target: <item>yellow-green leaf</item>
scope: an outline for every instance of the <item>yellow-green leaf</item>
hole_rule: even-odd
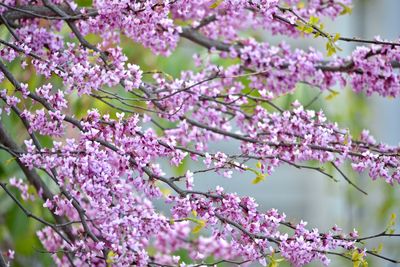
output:
[[[336,53],[336,47],[332,41],[330,39],[326,44],[327,55],[330,56]]]
[[[339,92],[338,92],[334,90],[333,89],[329,95],[325,97],[326,101],[327,99],[328,101],[333,99],[339,95]],[[345,140],[347,140],[346,138]]]
[[[214,9],[218,7],[223,1],[224,0],[217,0],[212,4],[211,3],[210,8]]]
[[[107,257],[106,262],[108,267],[113,266],[111,265],[114,261],[114,258],[118,255],[115,252],[111,251],[109,251],[107,255]]]
[[[382,252],[383,248],[383,243],[381,243],[378,245],[377,252],[378,253]]]
[[[165,73],[163,73],[166,78],[171,81],[175,80],[174,79],[170,74],[163,72]]]
[[[159,189],[162,194],[164,197],[169,197],[167,196],[171,195],[171,190],[168,188],[163,187]]]
[[[193,228],[192,232],[194,233],[198,233],[205,227],[206,223],[204,220],[198,220],[197,225]]]
[[[274,258],[274,254],[273,254],[269,256],[268,255],[269,263],[268,267],[278,267],[280,263],[285,259],[281,258],[277,259]]]
[[[304,28],[305,30],[304,25],[299,25],[295,27],[299,30],[299,31],[304,32]]]
[[[337,42],[340,38],[340,34],[338,33],[336,33],[333,39],[333,42]]]
[[[391,222],[393,226],[395,223],[395,219],[396,221],[397,215],[394,213],[392,213],[391,216]]]
[[[259,170],[260,168],[261,170],[262,164],[259,160],[256,165],[256,166]]]
[[[308,34],[312,33],[314,30],[312,27],[308,26],[307,25],[303,31]]]
[[[297,8],[299,9],[303,9],[305,7],[305,3],[304,2],[300,2],[297,4]]]
[[[380,243],[377,248],[373,248],[372,251],[377,254],[381,253],[381,252],[383,249],[383,245],[384,244]]]
[[[343,9],[341,13],[339,14],[341,15],[350,14],[352,13],[352,9],[351,7],[339,2],[336,4],[339,4]]]
[[[319,18],[317,17],[311,16],[309,20],[309,24],[314,25],[315,25],[319,22]]]
[[[347,132],[344,137],[344,142],[343,142],[346,146],[349,142],[350,136]]]
[[[264,179],[265,181],[265,175],[261,173],[260,172],[252,182],[252,184],[257,184],[263,181]]]
[[[186,219],[182,219],[185,220],[190,221],[196,224],[196,225],[192,230],[193,233],[197,233],[201,231],[206,225],[206,221],[204,220],[199,219],[195,218],[184,218]]]
[[[364,259],[364,255],[363,253],[359,253],[357,249],[355,249],[352,254],[353,267],[360,267],[361,264],[363,266],[361,267],[366,267],[368,266],[368,262]]]
[[[389,234],[393,234],[395,232],[395,228],[397,215],[394,213],[392,213],[387,228],[387,230]]]

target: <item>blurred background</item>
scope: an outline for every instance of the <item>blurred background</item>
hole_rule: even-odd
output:
[[[382,180],[372,181],[368,177],[354,173],[349,166],[343,169],[351,180],[368,192],[366,196],[355,190],[334,170],[329,170],[340,182],[336,183],[319,173],[308,170],[298,170],[290,166],[282,166],[264,181],[256,185],[251,184],[254,174],[239,175],[236,173],[232,179],[225,179],[216,175],[197,175],[195,181],[195,189],[206,190],[221,184],[227,191],[255,197],[260,206],[260,210],[275,208],[286,214],[289,220],[298,222],[302,219],[309,222],[309,227],[316,227],[323,231],[329,230],[335,223],[347,231],[351,231],[354,227],[363,235],[377,234],[385,229],[392,213],[400,214],[400,204],[399,185],[392,187]],[[349,128],[355,137],[365,128],[370,129],[377,140],[393,145],[398,145],[400,140],[400,99],[389,99],[375,96],[368,98],[361,94],[357,95],[348,89],[336,89],[340,94],[332,99],[327,98],[330,92],[324,92],[310,108],[317,110],[322,108],[330,120],[337,121],[342,128]],[[383,39],[395,40],[400,38],[400,0],[353,0],[354,6],[352,15],[343,16],[333,22],[324,21],[328,32],[339,32],[342,36],[372,39],[379,34]],[[1,190],[0,195],[0,248],[4,251],[10,247],[16,251],[16,259],[12,266],[54,266],[48,254],[44,252],[34,232],[42,226],[25,216]],[[195,52],[205,55],[206,51],[189,42],[183,41],[177,51],[169,58],[156,57],[147,50],[125,39],[124,52],[129,56],[129,61],[140,65],[145,71],[160,70],[177,78],[181,70],[193,68],[192,60],[188,60]],[[295,93],[279,98],[277,103],[286,108],[296,99],[305,104],[319,94],[319,89],[299,85]],[[12,177],[25,178],[6,152],[0,151],[0,180],[5,181]],[[75,99],[72,112],[79,117],[89,108],[94,107],[106,112],[109,108],[100,102],[85,97],[69,96]],[[380,242],[384,243],[382,254],[389,257],[400,259],[400,239],[386,239],[370,242],[369,248],[378,247]],[[317,48],[324,52],[325,41],[317,39],[306,39],[290,40],[285,37],[285,41],[296,47],[307,49],[310,45]],[[19,126],[16,118],[3,116],[2,120],[21,142],[27,136]],[[29,82],[30,88],[35,88],[45,81],[40,77],[34,77],[29,69],[19,74],[19,80]],[[211,147],[212,152],[220,151],[233,152],[237,150],[238,142],[230,142]],[[171,169],[166,161],[161,163],[167,174],[181,174],[187,168],[197,168],[189,163],[177,169]],[[25,206],[38,215],[50,216],[41,209],[42,202],[27,202]],[[258,38],[277,44],[283,40],[280,36],[270,36],[264,33],[256,33]],[[349,55],[354,48],[355,44],[339,43],[343,51],[337,54],[343,56]],[[369,266],[396,266],[386,261],[382,261],[369,257]],[[352,263],[332,256],[332,266],[352,266]],[[10,69],[20,71],[16,62]],[[159,208],[167,212],[167,208],[160,204]],[[5,39],[6,33],[0,31],[0,36]],[[4,88],[9,88],[10,84],[0,84]],[[44,139],[45,144],[50,145],[50,140]],[[53,83],[61,85],[56,79]],[[319,266],[317,263],[309,266]]]

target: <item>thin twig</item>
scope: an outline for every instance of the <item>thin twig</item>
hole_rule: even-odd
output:
[[[368,193],[363,190],[351,181],[337,165],[333,162],[331,162],[332,166],[338,171],[347,182],[360,192],[366,195],[368,195]]]

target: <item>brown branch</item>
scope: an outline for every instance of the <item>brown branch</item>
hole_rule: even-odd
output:
[[[64,10],[59,7],[59,6],[52,3],[48,0],[42,0],[45,6],[49,8],[51,10],[58,15],[59,15],[64,18],[65,22],[66,22],[71,30],[75,35],[81,44],[83,46],[87,48],[95,51],[101,54],[100,55],[100,56],[105,64],[106,64],[107,60],[107,55],[105,52],[101,51],[95,46],[88,42],[80,32],[76,25],[74,21],[70,19],[65,19],[69,15]]]
[[[91,231],[86,221],[86,217],[85,210],[81,206],[79,202],[67,191],[66,191],[64,187],[60,186],[56,178],[56,173],[55,169],[51,169],[53,175],[48,174],[58,185],[63,195],[64,195],[70,200],[72,200],[72,204],[77,211],[81,221],[82,221],[82,225],[85,231],[92,240],[96,242],[100,241],[96,235]],[[0,69],[6,77],[13,85],[17,90],[21,90],[21,85],[3,63],[0,60]],[[53,111],[49,103],[44,99],[31,92],[30,91],[29,97],[40,103],[47,109]],[[71,117],[65,116],[64,120],[68,122],[72,123],[77,127],[82,130],[83,128],[79,121]],[[34,144],[40,152],[41,147],[37,140]],[[27,169],[27,167],[17,158],[20,163],[20,167]],[[106,258],[108,252],[105,250],[102,251]],[[18,147],[13,147],[8,146],[12,149],[18,150]],[[25,124],[25,125],[29,132],[29,124]],[[17,113],[21,119],[21,115]],[[14,106],[13,108],[15,111],[16,109]],[[3,143],[6,147],[8,145]],[[61,223],[65,223],[63,220]],[[41,181],[40,176],[39,179]]]
[[[20,41],[20,39],[11,26],[8,21],[3,14],[0,14],[0,22],[2,22],[4,24],[11,34],[15,39],[15,40]]]
[[[397,264],[399,264],[400,262],[400,260],[397,260],[389,258],[385,256],[380,255],[372,251],[366,251],[366,253],[381,259]]]
[[[349,179],[341,169],[333,162],[331,162],[331,164],[342,176],[347,182],[357,190],[365,195],[368,195],[367,192],[366,192],[359,187]]]
[[[6,4],[0,3],[0,5],[11,10],[4,13],[5,18],[9,21],[14,21],[20,19],[29,19],[40,18],[50,20],[61,20],[70,21],[82,19],[86,19],[89,17],[93,17],[98,16],[98,11],[93,8],[88,9],[86,14],[81,13],[82,8],[77,8],[74,12],[69,6],[63,5],[56,5],[47,0],[43,0],[44,6],[30,5],[15,7]],[[193,34],[190,28],[184,28],[180,36],[190,39],[203,46],[210,48],[214,47],[223,51],[229,51],[231,46],[217,41],[204,39],[196,30]],[[396,46],[400,46],[400,43],[364,39],[353,37],[340,37],[339,40],[348,42],[352,42],[372,44]],[[216,20],[215,16],[211,16],[202,20],[199,26],[193,30],[195,30],[204,26]],[[294,27],[298,25],[292,23],[283,17],[276,14],[274,14],[274,19],[281,21]],[[278,7],[284,12],[288,11],[302,19],[292,8]],[[90,44],[84,41],[83,40],[84,45]],[[258,10],[250,10],[254,12]],[[316,31],[319,29],[313,29]]]
[[[8,266],[5,261],[2,254],[2,252],[0,249],[0,267],[8,267]]]
[[[67,20],[65,19],[71,20],[86,19],[89,17],[97,16],[98,12],[94,9],[87,9],[87,14],[81,14],[81,8],[77,8],[75,12],[71,10],[71,8],[65,5],[58,5],[58,8],[64,12],[67,16],[60,16],[48,7],[44,6],[30,5],[17,7],[11,6],[0,2],[0,5],[11,10],[4,13],[5,18],[10,21],[14,21],[20,19],[32,19],[39,18],[49,20]],[[80,15],[76,15],[77,12]]]
[[[31,170],[21,161],[19,157],[14,158],[25,175],[27,179],[35,188],[38,192],[42,190],[42,197],[44,201],[53,199],[53,195],[41,178],[35,170]],[[9,150],[16,151],[23,151],[13,140],[6,132],[3,127],[3,125],[0,121],[0,143]],[[75,240],[75,236],[72,233],[72,229],[68,225],[63,227],[63,229],[71,241]],[[67,222],[64,218],[52,213],[55,220],[58,224],[64,224]]]
[[[32,218],[45,225],[50,227],[64,240],[70,245],[72,245],[71,241],[62,233],[57,228],[54,224],[47,222],[46,220],[35,215],[25,208],[22,204],[8,189],[6,183],[0,182],[0,185],[3,189],[17,205],[24,213],[28,218]]]
[[[305,18],[301,17],[293,8],[289,7],[277,7],[283,12],[281,13],[289,12],[293,14],[299,20],[303,23],[308,25],[312,27],[313,31],[312,34],[319,34],[324,37],[330,39],[335,37],[323,31],[314,25],[310,25]],[[396,46],[400,46],[400,43],[391,42],[365,39],[353,37],[339,37],[338,40],[348,42],[365,43],[369,44],[382,45],[386,45],[394,47]],[[274,18],[287,24],[294,27],[298,27],[299,25],[295,23],[294,24],[292,23],[288,20],[276,14],[273,14]]]

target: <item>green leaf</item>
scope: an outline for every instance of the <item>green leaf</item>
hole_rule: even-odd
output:
[[[284,262],[284,259],[282,258],[275,259],[274,256],[274,254],[268,256],[269,262],[269,263],[268,267],[278,267],[283,260]]]
[[[306,26],[304,32],[308,34],[311,34],[314,30],[312,27],[308,26]]]
[[[265,179],[267,175],[268,174],[264,174],[254,169],[248,167],[247,170],[252,172],[256,174],[256,178],[252,181],[252,184],[257,184],[264,180],[265,180]],[[260,166],[259,168],[261,168],[261,165],[257,165],[257,167]]]
[[[339,92],[335,91],[336,90],[331,90],[331,93],[327,96],[324,98],[329,101],[333,99],[339,95]]]
[[[340,15],[350,14],[352,13],[352,9],[351,7],[339,2],[340,3],[336,3],[338,4],[343,8],[342,13],[341,11]]]
[[[192,233],[196,233],[195,234],[200,232],[206,225],[206,221],[205,220],[197,219],[196,218],[196,223],[197,225],[192,229]]]
[[[351,140],[349,133],[346,133],[344,137],[344,142],[343,142],[346,146],[349,142],[349,140]]]
[[[390,226],[394,226],[396,222],[397,215],[394,213],[393,214],[392,212],[391,217],[389,224]]]
[[[296,27],[299,31],[304,32],[304,25],[300,25],[296,26]]]
[[[305,7],[305,3],[304,2],[300,2],[297,4],[297,8],[299,9],[303,9]]]
[[[192,210],[192,212],[193,216],[197,217],[197,211],[196,210]]]
[[[328,42],[326,44],[326,48],[328,56],[330,56],[336,53],[338,51],[336,50],[342,51],[342,49],[336,45],[335,44],[333,40],[333,38],[329,38]]]
[[[373,252],[377,254],[381,253],[381,252],[383,249],[383,245],[384,244],[380,243],[377,248],[373,248],[372,251]]]
[[[114,259],[117,255],[116,253],[110,250],[107,255],[106,264],[107,262],[107,267],[113,266],[112,265],[113,262],[114,264]]]
[[[317,25],[318,21],[319,23],[319,18],[317,17],[311,16],[309,19],[309,24],[313,25]]]
[[[76,1],[79,7],[88,7],[92,6],[92,0],[80,0]]]
[[[262,164],[259,160],[256,165],[256,166],[259,170],[260,168],[261,170]]]
[[[224,0],[217,0],[212,4],[211,3],[210,8],[214,9],[218,7],[223,1]]]
[[[352,254],[353,267],[358,267],[363,266],[361,267],[366,267],[368,266],[368,262],[364,259],[364,254],[358,252],[358,249],[355,249]]]
[[[266,175],[261,173],[258,173],[258,174],[254,180],[253,179],[252,184],[257,184],[263,181],[264,180],[265,180]]]
[[[204,220],[199,219],[195,218],[186,218],[183,220],[187,220],[192,222],[196,224],[196,226],[192,229],[192,233],[194,233],[195,234],[200,232],[206,225],[206,221]]]
[[[200,219],[200,223],[199,223],[193,228],[192,233],[198,233],[204,228],[206,224],[205,221],[201,220]]]
[[[338,33],[337,32],[333,39],[333,42],[337,42],[340,38],[340,34]]]
[[[395,231],[396,225],[396,221],[397,215],[394,213],[392,213],[387,228],[387,230],[389,234],[393,234]]]
[[[166,197],[170,196],[172,192],[169,188],[165,187],[159,187],[159,189],[163,196]]]

